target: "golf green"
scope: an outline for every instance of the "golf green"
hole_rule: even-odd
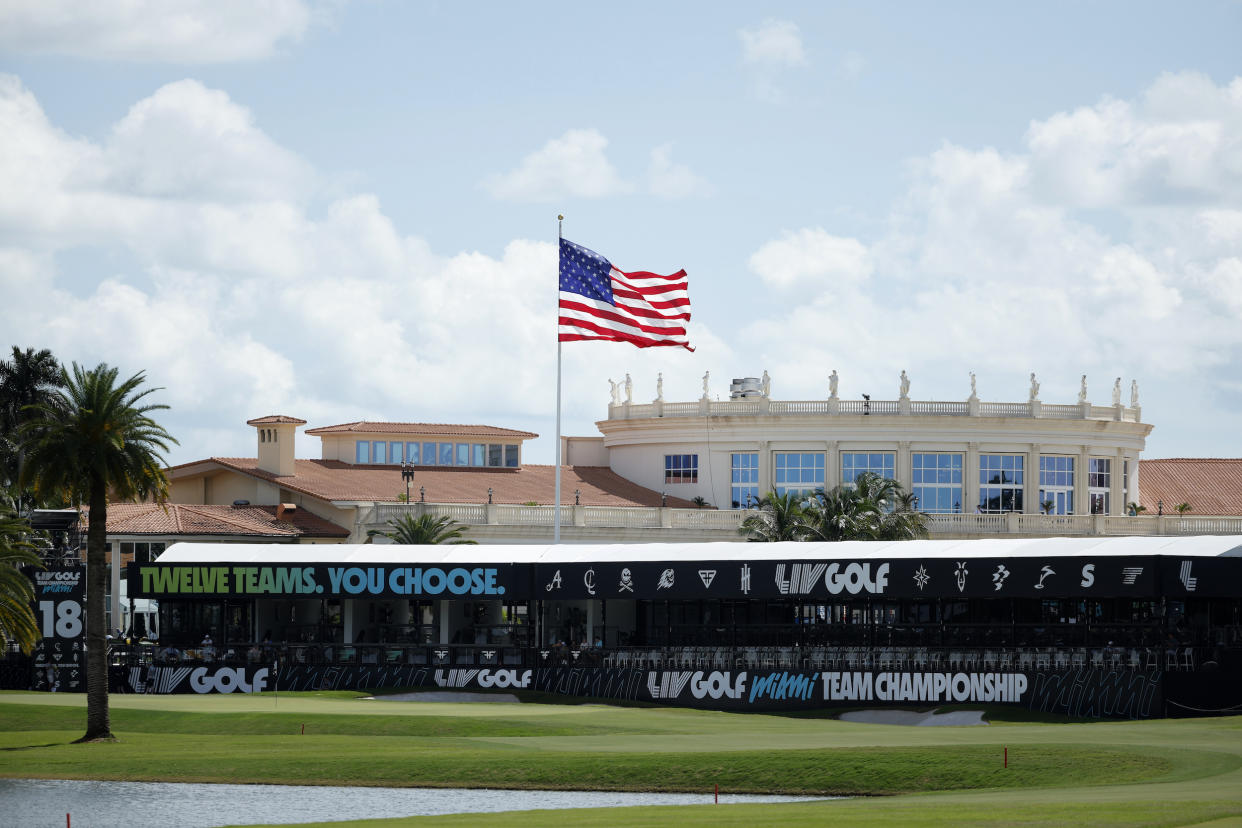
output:
[[[363,699],[351,693],[233,696],[113,696],[114,743],[72,744],[85,723],[82,696],[0,693],[0,776],[36,778],[685,791],[767,792],[850,795],[855,799],[804,803],[532,812],[398,820],[366,824],[523,825],[820,824],[829,819],[850,824],[1182,825],[1242,816],[1242,718],[1076,723],[1026,721],[997,709],[988,727],[910,727],[849,723],[833,719],[594,705],[416,703]]]

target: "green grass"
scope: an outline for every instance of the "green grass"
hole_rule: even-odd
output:
[[[245,696],[117,696],[112,701],[115,744],[74,745],[85,721],[82,696],[0,693],[0,776],[156,780],[683,791],[768,792],[868,795],[853,800],[784,804],[534,812],[396,820],[365,825],[652,825],[817,824],[954,825],[968,823],[1007,825],[1183,825],[1242,816],[1242,718],[1173,721],[1061,723],[1003,707],[988,709],[989,727],[922,728],[856,724],[815,716],[782,716],[598,705],[404,703],[361,699],[347,692]],[[1006,746],[1011,767],[1001,767]]]

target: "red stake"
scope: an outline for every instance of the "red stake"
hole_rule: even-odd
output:
[[[1004,747],[1004,767],[1007,768],[1007,747],[1008,746]]]
[[[305,731],[305,725],[306,724],[302,723],[301,728],[301,734],[304,735]]]
[[[719,798],[719,786],[717,782],[715,785],[715,804],[718,804]]]
[[[67,811],[66,816],[66,828],[71,828],[70,812],[69,814]]]

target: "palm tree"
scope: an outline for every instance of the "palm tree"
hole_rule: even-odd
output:
[[[29,409],[32,415],[19,432],[26,455],[25,479],[33,483],[36,496],[89,503],[87,543],[87,731],[80,741],[112,739],[109,720],[107,650],[105,622],[105,584],[107,579],[106,528],[108,499],[166,501],[167,489],[162,453],[177,442],[148,413],[169,407],[144,401],[156,388],[140,389],[146,379],[142,371],[118,384],[118,369],[104,364],[88,370],[74,363],[72,376],[61,368],[61,387],[48,400]]]
[[[477,544],[477,541],[461,537],[466,529],[447,516],[436,517],[429,514],[414,516],[407,515],[396,521],[390,520],[386,523],[391,527],[389,531],[371,530],[367,533],[369,537],[380,536],[386,537],[398,544],[413,545],[439,544],[443,543],[458,544]]]
[[[828,541],[855,540],[903,540],[927,537],[926,515],[917,510],[915,496],[903,490],[898,482],[871,472],[858,474],[852,484],[839,485],[828,491],[816,490],[804,513],[809,528],[808,539]]]
[[[1193,510],[1193,507],[1187,501],[1174,506],[1175,511],[1182,517],[1187,513]]]
[[[781,494],[771,491],[758,501],[758,512],[744,519],[739,529],[739,533],[746,536],[748,541],[755,542],[805,541],[809,532],[799,495],[791,492]]]
[[[40,559],[26,536],[29,531],[29,523],[11,513],[2,513],[0,517],[0,642],[6,647],[15,642],[22,651],[29,654],[41,636],[32,608],[35,593],[30,580],[20,567],[27,566],[41,567]]]
[[[20,505],[24,499],[29,506],[30,496],[16,488],[24,462],[24,452],[17,438],[18,429],[29,416],[28,407],[47,401],[60,382],[61,375],[60,366],[50,350],[44,349],[36,351],[32,348],[22,350],[13,345],[11,360],[0,360],[0,477],[13,487],[14,498]]]

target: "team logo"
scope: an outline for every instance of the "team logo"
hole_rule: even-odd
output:
[[[1001,590],[1005,581],[1011,573],[1005,568],[1003,564],[1000,564],[992,576],[992,580],[995,586],[995,591]]]
[[[1080,587],[1084,588],[1088,588],[1093,585],[1095,578],[1094,574],[1095,566],[1094,564],[1085,564],[1082,569],[1082,577],[1080,583]]]
[[[589,595],[595,596],[595,571],[593,568],[589,568],[584,574],[583,578],[584,584]]]
[[[664,570],[661,574],[657,586],[657,590],[668,588],[672,588],[674,584],[674,570],[670,568]]]
[[[698,574],[705,588],[711,589],[710,588],[717,571],[713,569],[711,570],[698,570]]]
[[[1124,567],[1122,570],[1122,581],[1123,585],[1135,585],[1138,579],[1141,575],[1143,571],[1143,567]]]
[[[1191,573],[1193,561],[1183,561],[1180,570],[1179,578],[1188,592],[1195,592],[1197,585],[1197,577],[1192,577]]]
[[[562,579],[560,570],[557,569],[552,579],[545,587],[545,591],[550,592],[555,588],[556,590],[560,590],[562,585]]]
[[[965,561],[959,561],[955,570],[955,576],[959,592],[964,592],[968,573],[968,570]]]
[[[924,566],[920,565],[913,578],[921,592],[926,585],[931,580]]]
[[[629,568],[623,568],[621,572],[618,591],[626,591],[633,592],[633,584],[631,572]]]
[[[1041,570],[1039,581],[1035,586],[1035,589],[1043,590],[1045,585],[1044,583],[1047,578],[1057,573],[1048,565],[1044,565]]]
[[[748,564],[743,564],[740,571],[740,575],[741,591],[745,594],[749,594],[751,587],[751,571]]]

